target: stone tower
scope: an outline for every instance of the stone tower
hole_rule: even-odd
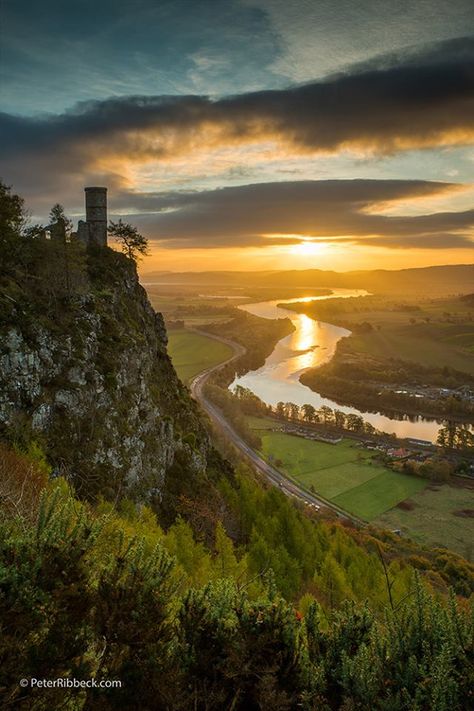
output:
[[[86,218],[86,223],[88,227],[88,236],[90,241],[94,241],[101,246],[107,246],[107,188],[103,187],[85,187]]]

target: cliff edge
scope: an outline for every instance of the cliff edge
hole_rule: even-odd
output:
[[[162,506],[170,490],[178,491],[207,476],[209,459],[215,457],[194,402],[176,375],[166,350],[167,336],[161,315],[154,312],[138,279],[134,262],[105,247],[85,250],[78,245],[58,246],[44,242],[35,247],[34,259],[30,259],[27,274],[2,281],[0,328],[0,431],[12,442],[39,441],[55,470],[71,479],[77,490],[90,498],[99,493],[109,498],[125,495],[138,500],[152,500]]]

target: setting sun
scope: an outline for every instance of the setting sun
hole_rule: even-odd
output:
[[[314,256],[319,255],[327,251],[328,247],[328,244],[324,242],[317,242],[310,240],[305,240],[300,243],[292,246],[291,248],[291,252],[297,255],[306,256]]]

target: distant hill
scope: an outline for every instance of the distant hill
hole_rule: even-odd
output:
[[[306,270],[250,272],[236,271],[180,272],[153,272],[142,274],[143,283],[154,282],[166,284],[177,284],[181,283],[214,286],[281,286],[303,288],[312,287],[330,287],[363,288],[376,293],[405,293],[429,295],[431,293],[439,295],[472,293],[474,282],[474,264],[450,265],[398,270],[378,270],[345,272],[325,271],[316,269]]]

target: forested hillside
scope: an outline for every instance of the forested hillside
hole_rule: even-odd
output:
[[[165,532],[157,523],[152,510],[123,501],[117,508],[105,503],[93,508],[75,499],[64,482],[47,483],[45,464],[1,449],[0,460],[2,473],[0,569],[1,575],[0,620],[3,635],[0,643],[2,708],[37,709],[266,709],[442,709],[469,709],[472,701],[473,624],[464,599],[454,596],[436,598],[411,568],[395,561],[385,567],[339,527],[310,522],[288,504],[280,491],[264,491],[245,476],[232,494],[249,544],[236,547],[217,521],[212,553],[198,541],[190,525],[179,519]],[[120,680],[121,689],[22,689],[17,685],[20,677]],[[313,595],[307,593],[294,603],[295,584],[305,564],[311,570]],[[378,543],[380,555],[386,557],[391,545]],[[429,562],[420,557],[416,566],[429,567]],[[355,602],[369,596],[370,604]]]

